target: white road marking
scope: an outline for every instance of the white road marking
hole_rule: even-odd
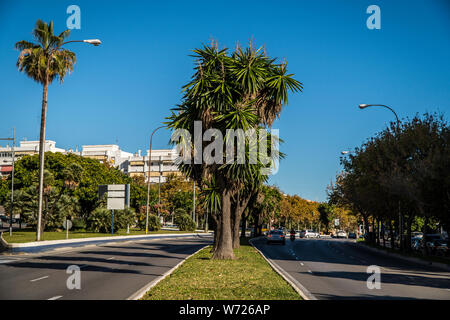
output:
[[[0,260],[0,264],[4,264],[16,261],[18,260]]]
[[[61,295],[59,296],[55,296],[48,299],[49,300],[56,300],[62,297]]]
[[[32,282],[33,282],[48,278],[50,276],[45,276],[31,280],[29,281]]]
[[[312,274],[312,271],[310,270],[307,271]]]
[[[106,260],[111,260],[115,258],[113,257],[111,257]]]
[[[303,266],[305,265],[301,262],[299,263]]]

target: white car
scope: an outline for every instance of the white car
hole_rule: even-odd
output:
[[[336,235],[337,238],[348,238],[348,236],[346,232],[344,231],[338,231]]]
[[[318,238],[320,235],[316,232],[312,230],[302,230],[300,233],[300,237],[303,238]]]

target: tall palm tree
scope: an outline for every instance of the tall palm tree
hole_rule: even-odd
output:
[[[287,74],[286,63],[278,64],[264,53],[262,49],[255,50],[251,45],[244,50],[238,47],[231,55],[227,54],[227,49],[218,50],[217,43],[193,51],[198,64],[192,81],[183,87],[185,93],[181,104],[168,119],[167,125],[173,129],[184,129],[194,136],[194,121],[202,121],[203,132],[211,128],[220,129],[226,145],[226,140],[235,138],[227,136],[227,129],[242,130],[265,128],[270,127],[275,119],[280,115],[282,107],[287,104],[287,91],[302,91],[302,84],[294,79],[292,74]],[[220,209],[216,217],[219,233],[213,257],[219,259],[233,259],[233,230],[232,202],[241,203],[237,216],[244,210],[249,200],[242,202],[243,190],[250,184],[256,181],[265,181],[264,177],[259,176],[260,168],[268,165],[260,162],[249,164],[249,149],[255,146],[245,137],[245,164],[230,163],[224,158],[223,164],[180,164],[179,168],[188,176],[196,180],[199,184],[214,179],[214,191],[220,195]],[[201,151],[192,146],[193,155]],[[203,150],[208,144],[203,142]],[[235,218],[236,225],[240,222]]]
[[[39,158],[39,200],[38,217],[37,240],[40,241],[41,230],[40,226],[41,222],[43,183],[44,157],[47,103],[47,97],[48,87],[55,79],[59,79],[61,84],[66,74],[71,72],[76,61],[76,57],[74,52],[61,48],[65,40],[70,34],[70,30],[66,30],[58,35],[54,34],[52,20],[49,24],[39,19],[36,23],[35,27],[32,33],[35,41],[35,43],[23,40],[16,43],[15,48],[20,51],[17,66],[20,72],[24,71],[26,75],[43,85],[43,92],[40,133]]]

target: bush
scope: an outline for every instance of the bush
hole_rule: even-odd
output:
[[[111,232],[112,222],[112,214],[111,210],[105,208],[99,207],[92,212],[88,220],[88,226],[89,230],[96,232],[108,233]],[[123,210],[114,210],[114,232],[116,232],[120,229],[126,228],[128,224],[132,226],[135,222],[135,215],[134,210],[130,208],[127,208]]]
[[[180,215],[176,215],[174,218],[174,223],[178,226],[180,231],[195,231],[196,227],[196,225],[192,218],[187,214],[182,214]]]
[[[174,216],[184,215],[187,214],[186,210],[182,208],[178,208],[174,210]]]
[[[85,222],[82,218],[75,218],[71,220],[73,221],[72,222],[73,226],[72,225],[72,230],[85,230],[87,226]]]
[[[148,225],[149,231],[156,231],[160,230],[162,226],[161,225],[160,218],[157,216],[153,214],[149,214]],[[147,214],[143,213],[139,215],[138,224],[140,230],[145,230],[146,224],[146,215]]]
[[[154,215],[149,215],[149,219],[148,224],[149,231],[157,231],[161,229],[161,224],[160,219],[158,216]],[[144,227],[145,229],[145,224]]]

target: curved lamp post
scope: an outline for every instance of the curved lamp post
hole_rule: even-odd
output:
[[[38,216],[37,227],[36,240],[39,241],[41,240],[42,211],[43,209],[43,177],[44,173],[45,143],[46,120],[47,102],[46,92],[43,101],[42,113],[41,122],[40,143],[39,148],[39,174],[38,209]],[[87,39],[85,40],[73,40],[64,42],[55,48],[49,51],[47,62],[46,71],[46,78],[44,88],[48,87],[49,79],[49,74],[50,62],[54,53],[61,47],[66,44],[74,42],[82,42],[90,44],[97,46],[101,44],[101,41],[98,39]]]
[[[400,122],[398,117],[395,111],[390,107],[386,105],[380,104],[360,104],[358,108],[363,109],[374,106],[383,107],[388,109],[395,115],[397,123],[397,131],[399,128]],[[400,209],[400,201],[398,202],[399,208],[399,226],[400,240],[400,244],[401,250],[403,247],[403,242],[404,244],[403,235],[403,216]]]
[[[360,104],[359,107],[360,109],[364,109],[370,107],[377,106],[386,108],[390,110],[395,115],[397,123],[397,127],[399,124],[399,119],[395,111],[390,107],[386,105],[378,104]]]
[[[160,129],[165,127],[167,126],[161,126],[154,129],[154,130],[151,134],[150,139],[150,143],[149,156],[148,163],[149,161],[148,168],[148,175],[147,190],[147,194],[146,213],[146,229],[145,233],[147,234],[148,232],[148,228],[149,208],[149,200],[150,190],[151,180],[150,182],[151,176],[151,161],[152,143],[152,139],[155,132]]]

